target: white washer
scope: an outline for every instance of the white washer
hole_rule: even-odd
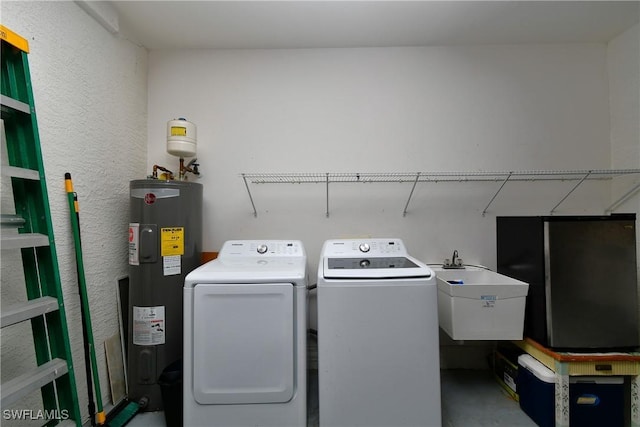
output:
[[[184,351],[183,418],[185,426],[306,426],[306,299],[307,289],[306,254],[301,241],[229,241],[224,244],[218,258],[198,268],[186,276],[184,291]]]
[[[441,414],[437,293],[435,274],[423,263],[408,255],[401,239],[361,239],[357,240],[330,240],[324,243],[319,264],[317,291],[318,304],[319,422],[322,427],[379,427],[422,426],[433,427],[441,425]]]

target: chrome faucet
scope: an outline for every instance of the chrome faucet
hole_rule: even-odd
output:
[[[443,265],[443,268],[448,269],[463,269],[465,268],[463,262],[461,258],[459,258],[459,254],[457,250],[454,250],[451,259],[445,259],[445,261]]]

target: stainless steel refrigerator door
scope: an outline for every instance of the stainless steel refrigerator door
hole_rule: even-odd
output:
[[[558,221],[545,221],[545,257],[547,312],[547,330],[550,346],[558,348],[617,348],[638,346],[638,319],[636,254],[634,220],[580,220]]]

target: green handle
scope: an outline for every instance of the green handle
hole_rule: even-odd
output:
[[[65,174],[65,183],[70,211],[71,225],[73,234],[78,275],[79,292],[82,304],[83,317],[87,328],[88,344],[89,345],[97,409],[97,420],[100,425],[104,424],[106,417],[103,410],[100,387],[99,378],[95,353],[94,343],[85,275],[80,234],[79,217],[79,212],[77,202],[74,198],[73,183],[72,185],[70,174]]]

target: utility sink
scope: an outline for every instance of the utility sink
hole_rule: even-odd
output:
[[[486,269],[472,267],[468,267],[464,269],[449,269],[435,268],[438,291],[438,311],[440,327],[455,340],[520,340],[523,336],[524,313],[529,284]]]
[[[528,284],[496,272],[490,270],[473,267],[469,267],[464,269],[434,269],[439,289],[442,289],[452,295],[459,296],[469,296],[473,294],[484,294],[487,290],[500,293],[500,297],[504,298],[518,296],[526,296],[528,291]]]

